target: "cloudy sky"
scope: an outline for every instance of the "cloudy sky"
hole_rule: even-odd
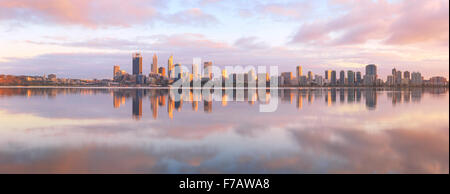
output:
[[[304,72],[311,71],[317,74],[323,74],[324,69],[364,71],[365,64],[373,63],[378,65],[380,74],[384,80],[393,67],[401,70],[420,71],[427,78],[434,75],[449,77],[449,0],[353,0],[320,0],[316,1],[286,0],[275,1],[237,0],[81,0],[0,0],[0,74],[18,74],[37,75],[55,73],[60,77],[85,78],[111,78],[113,65],[119,65],[125,70],[131,73],[131,53],[138,51],[143,52],[144,74],[150,71],[151,57],[155,52],[159,58],[159,65],[167,66],[167,59],[170,54],[174,54],[174,62],[186,65],[192,64],[192,57],[200,57],[204,60],[211,60],[216,65],[279,65],[279,71],[295,71],[295,65],[302,65]]]

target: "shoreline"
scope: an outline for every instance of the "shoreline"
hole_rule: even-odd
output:
[[[355,88],[376,88],[378,89],[382,88],[389,89],[397,89],[420,88],[449,88],[449,86],[407,86],[401,87],[379,86],[300,86],[296,87],[284,86],[278,87],[217,87],[217,89],[275,89],[312,89],[327,88],[329,89],[334,88],[338,89]],[[124,87],[112,86],[0,86],[0,89],[11,88],[39,88],[62,89],[204,89],[204,87],[183,87],[175,88],[168,86],[128,86]],[[209,89],[215,89],[214,87]]]

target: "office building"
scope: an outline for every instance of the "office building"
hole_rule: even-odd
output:
[[[208,62],[204,62],[204,76],[202,76],[210,79],[212,79],[212,62],[210,61]]]
[[[157,56],[155,53],[153,56],[153,62],[151,68],[151,72],[155,74],[159,73],[158,72],[158,69]]]
[[[195,80],[199,78],[199,64],[195,62],[192,64],[192,69],[193,79],[195,79]]]
[[[113,78],[116,76],[120,75],[121,71],[120,70],[120,66],[116,65],[113,67]]]
[[[142,57],[140,53],[135,53],[133,54],[132,67],[132,74],[135,75],[141,75],[142,73]]]
[[[349,70],[348,72],[347,70],[347,84],[351,86],[355,85],[355,73],[353,71]]]
[[[405,71],[403,75],[403,78],[409,81],[411,79],[410,76],[410,72],[409,71]]]
[[[312,82],[314,78],[314,74],[310,71],[308,71],[308,77],[307,78],[309,82]]]
[[[423,83],[423,79],[420,72],[413,72],[411,75],[411,85],[416,86],[421,86]]]
[[[364,84],[367,85],[376,85],[377,79],[377,69],[376,65],[372,64],[370,64],[366,66],[365,71],[366,71],[364,77]]]
[[[340,72],[339,81],[340,86],[341,85],[345,85],[345,71],[341,70]]]
[[[331,70],[326,70],[325,73],[325,80],[330,80],[331,78]]]
[[[162,77],[165,77],[166,76],[166,72],[164,67],[159,67],[158,72]]]
[[[332,70],[334,71],[331,71],[331,75],[330,84],[332,85],[336,85],[337,81],[336,76],[336,71]]]
[[[174,77],[174,73],[173,69],[174,71],[173,67],[174,69],[173,59],[173,55],[171,55],[168,60],[168,69],[167,67],[168,78],[170,79]]]
[[[183,76],[183,72],[182,68],[180,64],[175,64],[174,68],[173,72],[174,70],[174,78],[177,79],[181,79]]]
[[[362,83],[362,78],[361,73],[359,70],[356,74],[356,82],[358,85]]]
[[[298,79],[301,75],[302,77],[302,67],[301,66],[297,66],[296,69],[296,76]]]

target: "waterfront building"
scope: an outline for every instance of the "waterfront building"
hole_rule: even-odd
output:
[[[204,74],[203,78],[204,77],[211,79],[212,79],[213,75],[212,74],[212,62],[210,61],[208,62],[204,62]]]
[[[193,79],[196,80],[199,78],[199,64],[195,62],[192,64],[192,69]]]
[[[168,64],[167,73],[168,73],[167,75],[169,79],[173,78],[174,77],[174,73],[173,69],[174,71],[173,67],[174,69],[173,59],[173,55],[171,55],[168,60]]]
[[[409,71],[405,71],[403,75],[403,78],[408,80],[409,82],[410,78],[410,72]]]
[[[162,77],[165,77],[166,75],[166,71],[164,67],[159,67],[158,72]]]
[[[298,77],[302,76],[302,67],[301,66],[297,66],[296,69],[296,77]]]
[[[331,78],[331,70],[325,70],[325,78],[324,79],[329,81]]]
[[[143,59],[141,54],[139,53],[134,53],[132,57],[133,61],[132,59],[132,74],[135,75],[141,75],[142,73],[142,61]]]
[[[181,79],[183,77],[182,73],[183,75],[183,71],[182,68],[180,64],[175,64],[174,68],[173,72],[174,70],[174,78],[177,79]]]
[[[364,84],[367,85],[376,85],[377,79],[377,68],[375,64],[370,64],[366,66],[365,71],[366,71],[364,77]]]
[[[293,79],[292,72],[283,72],[282,74],[281,72],[280,80],[280,84],[285,85],[290,84],[292,79]]]
[[[116,65],[113,67],[113,78],[116,76],[120,75],[121,71],[120,70],[120,66]]]
[[[151,68],[151,72],[156,74],[157,72],[158,74],[158,67],[157,60],[157,56],[155,53],[153,56],[153,62]]]
[[[332,70],[334,71],[331,71],[331,77],[330,84],[332,85],[336,85],[337,81],[336,76],[336,71]]]
[[[402,72],[400,71],[396,71],[395,80],[395,85],[401,85],[402,79]]]
[[[437,76],[433,76],[435,77],[431,77],[429,83],[430,81],[431,86],[444,86],[448,85],[447,79],[445,77]]]
[[[340,86],[341,85],[345,85],[345,71],[341,70],[340,72],[339,81]]]
[[[350,87],[351,86],[355,85],[355,73],[353,71],[349,70],[348,72],[347,70],[347,83]]]

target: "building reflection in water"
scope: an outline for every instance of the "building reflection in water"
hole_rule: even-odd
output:
[[[307,98],[308,104],[313,104],[315,99],[324,99],[326,106],[332,107],[336,101],[337,91],[341,102],[345,103],[360,103],[364,99],[365,107],[369,110],[375,110],[377,106],[378,95],[383,93],[394,106],[401,103],[415,103],[420,101],[425,92],[434,95],[438,95],[448,92],[448,88],[412,88],[394,89],[372,88],[343,88],[345,89],[327,88],[293,89],[278,89],[278,95],[271,95],[270,90],[266,90],[258,91],[257,89],[249,90],[240,89],[236,90],[224,90],[218,97],[212,90],[210,93],[202,94],[202,90],[184,90],[180,100],[174,100],[168,89],[100,89],[78,88],[63,88],[59,89],[45,88],[34,89],[28,88],[5,88],[0,90],[0,97],[21,95],[26,97],[35,96],[44,96],[50,99],[54,99],[58,95],[74,94],[89,95],[94,95],[99,93],[110,94],[113,99],[113,108],[117,109],[123,106],[130,97],[132,100],[132,117],[138,120],[142,119],[143,107],[143,98],[148,96],[149,98],[151,112],[154,119],[158,118],[160,109],[166,106],[169,118],[173,119],[174,115],[174,110],[181,111],[184,103],[191,104],[193,111],[197,112],[202,103],[198,103],[203,101],[203,109],[205,113],[212,113],[214,104],[221,104],[221,107],[228,107],[230,100],[239,103],[247,102],[249,105],[258,104],[267,104],[274,98],[278,98],[283,103],[291,104],[296,99],[295,105],[298,110],[304,108],[303,100]]]
[[[332,107],[336,102],[337,94],[339,97],[340,104],[345,103],[349,104],[361,102],[362,96],[367,110],[375,110],[377,106],[378,93],[384,89],[368,88],[332,88],[328,89],[320,88],[313,88],[311,89],[280,89],[277,96],[270,95],[270,90],[257,91],[257,89],[249,90],[223,90],[219,97],[212,91],[202,94],[202,90],[187,90],[182,92],[178,100],[174,99],[173,94],[177,90],[171,91],[167,89],[156,89],[112,90],[113,100],[113,107],[118,108],[125,104],[127,98],[132,98],[132,116],[137,120],[142,119],[142,99],[149,95],[150,108],[154,119],[158,118],[159,107],[165,107],[167,102],[167,112],[170,119],[174,118],[174,110],[181,112],[183,108],[183,103],[191,104],[193,112],[197,112],[199,108],[199,102],[203,101],[203,112],[212,114],[215,101],[223,107],[227,107],[230,101],[234,101],[239,103],[246,102],[250,105],[258,104],[268,104],[273,97],[280,99],[282,103],[292,104],[295,98],[295,105],[298,110],[304,108],[303,100],[307,100],[309,105],[314,103],[314,99],[319,99],[323,98],[327,107]],[[429,90],[422,88],[411,88],[407,89],[386,90],[387,98],[395,105],[400,103],[419,102],[424,92],[439,94],[448,91],[445,88],[441,89]],[[50,96],[54,97],[58,93],[52,92]],[[29,90],[23,95],[32,95]]]
[[[133,118],[137,120],[140,120],[142,117],[142,101],[143,95],[145,91],[143,90],[135,90],[135,94],[132,99],[132,110]]]

